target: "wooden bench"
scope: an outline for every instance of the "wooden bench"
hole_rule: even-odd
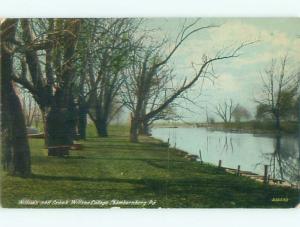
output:
[[[52,146],[48,147],[48,156],[62,156],[69,155],[69,150],[81,150],[83,149],[83,145],[80,143],[75,143],[71,145],[64,145]]]
[[[69,151],[71,146],[67,145],[62,145],[60,146],[52,146],[48,147],[48,156],[62,156],[69,155]]]

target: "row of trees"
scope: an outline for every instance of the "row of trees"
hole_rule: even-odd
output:
[[[30,155],[26,132],[24,115],[22,106],[14,88],[15,83],[27,91],[37,104],[42,115],[45,132],[45,143],[49,149],[48,155],[59,155],[60,148],[71,145],[75,139],[80,138],[84,140],[88,114],[95,125],[99,136],[108,137],[107,126],[114,115],[123,107],[127,107],[131,113],[130,142],[138,142],[138,134],[148,134],[149,125],[155,120],[168,118],[174,113],[172,109],[175,100],[180,98],[200,80],[213,75],[213,63],[225,59],[238,57],[238,52],[249,43],[244,43],[233,49],[223,49],[213,56],[204,55],[197,65],[193,65],[195,71],[195,75],[176,75],[170,62],[175,53],[189,37],[196,33],[217,27],[213,25],[200,26],[197,20],[189,24],[184,24],[179,32],[176,40],[172,44],[165,39],[158,41],[153,39],[149,32],[141,28],[142,20],[121,18],[115,19],[6,19],[1,22],[1,63],[2,121],[3,149],[4,153],[3,160],[4,166],[11,174],[26,176],[30,174]]]
[[[231,98],[229,101],[224,101],[224,103],[222,104],[218,104],[215,108],[215,114],[220,117],[223,121],[225,123],[231,123],[233,118],[236,121],[234,122],[239,122],[242,120],[246,120],[250,119],[251,115],[251,114],[248,109],[243,106],[239,104],[235,104]]]
[[[255,119],[259,121],[274,121],[274,125],[276,129],[281,130],[281,121],[296,121],[299,119],[300,107],[300,92],[299,94],[300,77],[299,70],[297,69],[292,70],[288,63],[288,56],[286,55],[279,59],[273,59],[269,67],[266,68],[264,72],[260,74],[262,87],[259,96],[254,100],[257,104],[256,108]],[[225,123],[229,123],[233,121],[238,122],[248,120],[251,118],[251,114],[247,108],[235,102],[231,99],[220,103],[214,107],[214,114],[220,118]],[[208,124],[212,118],[208,116],[207,108],[206,110],[207,120]]]

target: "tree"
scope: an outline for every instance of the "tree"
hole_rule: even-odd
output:
[[[233,101],[231,98],[228,102],[226,101],[222,104],[224,105],[218,104],[215,108],[215,112],[224,122],[225,123],[230,123],[232,119],[233,115],[234,112],[237,107],[237,105],[234,105]]]
[[[86,79],[87,87],[85,96],[89,107],[89,114],[96,127],[98,135],[104,137],[108,136],[107,128],[111,114],[113,114],[113,106],[118,106],[117,109],[122,107],[121,103],[117,104],[120,87],[124,81],[123,69],[129,64],[134,46],[133,37],[137,28],[139,25],[138,21],[131,19],[117,18],[119,19],[93,19],[87,22],[94,28],[88,31],[91,37],[88,47],[86,48],[87,56],[85,60],[87,67],[87,75]]]
[[[272,120],[272,116],[273,117],[269,107],[267,104],[260,104],[256,106],[256,113],[255,118],[258,120]]]
[[[50,111],[47,117],[48,125],[48,141],[50,146],[70,145],[76,137],[76,116],[77,118],[75,102],[72,89],[74,85],[73,80],[75,76],[75,66],[76,48],[80,29],[80,25],[81,21],[77,19],[69,19],[64,21],[63,29],[68,31],[63,33],[62,46],[62,53],[57,57],[60,59],[55,59],[59,62],[56,66],[62,67],[57,74],[60,75],[61,83],[56,88],[52,102],[50,107]],[[56,155],[61,153],[60,148],[50,149],[49,147],[49,155]],[[62,57],[63,61],[59,61]]]
[[[21,65],[21,72],[15,73],[13,79],[20,84],[30,92],[37,103],[43,115],[44,126],[47,146],[54,146],[67,145],[72,143],[74,135],[74,128],[75,118],[73,113],[74,109],[74,98],[72,92],[74,85],[73,81],[75,76],[74,63],[76,59],[76,51],[77,41],[80,29],[80,24],[81,20],[77,19],[21,19],[21,27],[19,31],[21,38],[17,41],[20,53],[20,57],[19,65]]]
[[[211,75],[213,71],[211,67],[214,62],[225,59],[238,57],[238,51],[246,45],[249,44],[243,44],[235,49],[228,51],[222,50],[217,53],[213,58],[203,54],[202,62],[197,70],[195,68],[195,74],[189,81],[186,77],[183,82],[176,88],[173,85],[169,92],[165,94],[164,101],[160,103],[151,110],[146,108],[151,92],[151,87],[156,80],[156,75],[169,61],[181,45],[193,34],[201,30],[205,30],[216,26],[211,25],[195,28],[197,21],[183,27],[178,35],[174,46],[167,54],[163,54],[163,47],[166,42],[164,40],[162,43],[151,45],[143,45],[136,56],[140,56],[134,60],[132,72],[134,72],[133,79],[131,80],[133,83],[132,87],[134,87],[133,92],[128,93],[128,99],[124,102],[127,104],[128,100],[135,105],[131,109],[131,116],[130,139],[131,142],[138,142],[138,131],[142,122],[151,120],[171,105],[174,100],[178,98],[194,85],[197,81]],[[134,66],[139,66],[135,70]]]
[[[134,62],[125,72],[126,77],[125,84],[123,87],[122,96],[124,105],[131,111],[131,115],[134,113],[138,114],[136,107],[137,102],[143,102],[141,109],[139,110],[140,118],[141,119],[137,130],[139,135],[150,135],[149,128],[154,121],[161,120],[173,120],[177,118],[177,115],[175,111],[175,107],[174,103],[170,103],[167,107],[155,115],[151,118],[147,118],[146,114],[156,109],[160,105],[165,102],[168,97],[167,95],[174,89],[169,85],[173,83],[174,76],[171,69],[166,65],[157,70],[153,77],[147,85],[147,90],[139,91],[139,86],[137,86],[138,78],[140,74],[144,67],[142,62],[144,57],[143,56],[141,52],[140,54],[136,54]],[[134,94],[146,92],[142,101],[139,96]],[[136,59],[140,57],[139,61]]]
[[[287,68],[288,59],[286,55],[280,59],[279,64],[276,60],[272,60],[271,65],[265,70],[264,75],[261,75],[262,85],[262,92],[261,99],[256,100],[259,105],[257,111],[257,116],[266,115],[270,115],[275,121],[275,127],[279,132],[281,128],[281,120],[289,114],[293,101],[297,94],[299,87],[299,83],[300,79],[299,72],[291,72]]]
[[[235,122],[240,122],[242,120],[248,120],[251,116],[250,112],[244,107],[238,104],[237,104],[232,113],[232,117],[234,118]]]
[[[24,117],[20,101],[15,91],[14,85],[12,80],[13,76],[13,57],[15,49],[15,40],[16,28],[18,23],[18,19],[6,19],[1,22],[1,95],[2,100],[1,111],[1,117],[2,153],[3,166],[10,174],[18,176],[26,177],[31,174],[31,166],[30,151],[27,136]]]

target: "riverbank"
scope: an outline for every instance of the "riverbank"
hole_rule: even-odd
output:
[[[266,134],[273,135],[277,133],[277,131],[274,126],[274,122],[264,122],[254,121],[251,121],[247,122],[243,122],[217,123],[208,124],[206,123],[200,123],[196,124],[196,127],[205,127],[211,130],[222,131],[234,132],[241,133],[264,134]],[[294,134],[298,133],[298,123],[296,122],[282,122],[281,131],[282,133],[287,134]]]
[[[154,128],[155,127],[164,128],[188,128],[199,127],[206,128],[210,130],[219,131],[238,133],[264,134],[271,135],[275,135],[277,131],[274,126],[274,122],[247,121],[249,122],[233,122],[225,123],[221,122],[209,123],[201,123],[193,122],[187,123],[189,122],[183,123],[178,122],[172,123],[167,123],[155,124]],[[282,122],[282,128],[281,132],[285,134],[298,134],[298,122]]]
[[[268,208],[293,207],[299,203],[299,193],[294,189],[271,186],[267,186],[246,177],[238,177],[214,166],[193,161],[182,155],[180,151],[173,148],[168,148],[167,144],[150,137],[141,137],[140,143],[133,144],[128,142],[128,127],[110,127],[110,138],[98,138],[93,128],[89,129],[87,141],[82,142],[84,150],[71,151],[71,155],[64,158],[48,157],[47,152],[43,147],[43,139],[29,139],[32,153],[32,177],[26,179],[8,176],[1,171],[1,203],[3,207],[86,207],[90,208],[115,207],[140,207],[155,208],[162,207],[177,208],[240,207],[264,207]]]

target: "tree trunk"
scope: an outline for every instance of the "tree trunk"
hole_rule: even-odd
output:
[[[4,168],[9,171],[9,173],[13,175],[25,177],[31,175],[31,168],[30,151],[27,136],[25,121],[20,102],[15,92],[11,80],[9,84],[2,82],[2,96],[2,122],[3,138],[4,164]],[[2,77],[4,74],[5,68],[2,72]]]
[[[69,131],[68,126],[66,122],[66,113],[61,110],[60,108],[54,107],[52,107],[46,119],[48,139],[48,155],[51,156],[59,156],[68,155],[69,153],[69,147],[72,143],[69,136]]]
[[[65,93],[61,90],[56,90],[54,101],[46,120],[48,139],[48,156],[60,156],[69,154],[69,147],[73,144],[74,136],[74,126],[76,129],[76,121],[74,117],[76,113],[73,107],[68,102],[66,105],[65,101],[69,99],[65,97]]]
[[[97,103],[95,108],[95,116],[93,120],[96,127],[97,133],[99,137],[108,137],[107,124],[108,120],[108,116],[106,115],[105,114],[104,110],[102,110],[102,108],[99,103]]]
[[[97,117],[96,121],[96,125],[97,133],[99,137],[108,137],[107,125],[107,121],[103,118],[101,117]]]
[[[42,117],[44,132],[44,146],[47,147],[48,145],[48,134],[47,121],[48,111],[44,109],[40,108],[41,109]]]
[[[12,54],[7,49],[2,46],[1,49],[1,90],[2,104],[1,108],[2,132],[3,144],[2,142],[3,155],[2,159],[4,168],[12,175],[26,177],[31,175],[31,163],[30,152],[25,123],[25,118],[23,114],[20,101],[14,90],[12,79],[13,67],[13,63]],[[1,25],[1,35],[2,45],[7,44],[14,39],[17,20],[15,19],[6,19]]]
[[[139,135],[141,135],[150,136],[151,134],[149,128],[148,122],[147,121],[143,121],[139,126]]]
[[[79,105],[78,122],[78,127],[79,139],[81,139],[85,140],[86,139],[86,135],[87,119],[88,109],[83,105]]]
[[[138,132],[139,124],[138,120],[134,117],[132,115],[131,119],[130,132],[130,142],[134,142],[134,143],[138,142]]]
[[[275,115],[275,126],[277,131],[279,132],[281,129],[280,115],[277,113]]]
[[[73,95],[70,99],[68,104],[66,113],[67,113],[66,117],[66,121],[68,132],[69,139],[73,144],[73,140],[77,140],[78,138],[77,128],[78,122],[78,110],[74,101]]]

